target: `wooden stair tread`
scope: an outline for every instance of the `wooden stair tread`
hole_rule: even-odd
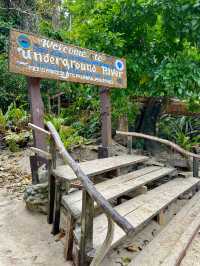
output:
[[[140,229],[146,223],[155,216],[163,209],[185,192],[200,183],[200,179],[191,177],[189,178],[177,178],[162,185],[144,194],[130,200],[114,208],[123,216],[135,227],[136,231]],[[103,243],[106,236],[107,230],[107,220],[105,215],[102,214],[94,218],[94,247],[96,248]],[[114,247],[122,240],[127,236],[122,229],[120,229],[115,223],[114,238],[111,246]]]
[[[85,174],[91,177],[100,174],[114,170],[121,167],[125,167],[126,166],[144,162],[148,160],[148,157],[144,156],[136,155],[123,155],[119,156],[116,156],[102,159],[98,159],[79,163],[79,165]],[[53,171],[53,175],[59,178],[65,179],[69,181],[71,180],[75,180],[78,178],[77,177],[71,168],[67,165],[61,165],[63,166],[59,166],[54,170]]]
[[[200,265],[200,234],[198,233],[197,233],[191,243],[186,253],[184,258],[183,259],[180,264],[182,266],[187,266],[196,265],[196,266]]]
[[[159,266],[176,265],[176,263],[181,257],[193,233],[197,229],[200,224],[200,193],[198,193],[186,204],[170,222],[145,248],[145,249],[138,254],[128,266],[138,266],[136,265],[145,266],[150,266],[148,265]]]
[[[171,168],[155,166],[150,166],[115,178],[113,178],[95,185],[96,189],[109,201],[135,190],[140,187],[158,179],[164,176],[170,175],[174,173],[175,169]],[[75,218],[77,218],[81,215],[82,205],[82,191],[77,191],[62,197],[62,204],[65,208],[70,209],[70,211]]]

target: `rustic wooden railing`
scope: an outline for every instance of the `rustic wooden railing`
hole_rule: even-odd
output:
[[[70,155],[65,148],[62,142],[58,133],[52,123],[48,122],[46,125],[48,131],[40,128],[32,124],[28,125],[34,130],[38,130],[43,133],[50,138],[50,153],[45,152],[35,148],[32,148],[33,151],[40,155],[52,160],[55,168],[55,151],[57,150],[64,162],[69,165],[81,182],[83,187],[83,201],[82,205],[81,228],[80,258],[80,265],[88,265],[89,263],[87,256],[88,252],[93,250],[93,224],[94,204],[94,200],[106,215],[108,222],[108,229],[106,238],[103,244],[100,248],[95,254],[95,256],[90,266],[98,266],[103,259],[111,244],[113,238],[114,222],[128,235],[134,232],[134,228],[124,217],[120,215],[102,195],[98,191],[93,184],[87,175],[86,176],[80,167]],[[52,186],[52,177],[49,173],[49,209],[48,222],[51,223],[53,219],[56,227],[59,223],[59,220],[55,222],[55,219],[59,219],[56,214],[56,210],[53,211],[52,193],[55,193],[56,197],[55,200],[59,204],[56,204],[57,207],[60,203],[61,199],[61,194],[56,192],[57,188],[59,191],[61,184],[60,180],[56,180],[54,189]],[[56,232],[58,228],[52,229]],[[49,167],[52,168],[52,162]],[[54,212],[54,217],[51,216]]]
[[[134,137],[146,139],[153,141],[155,141],[159,143],[164,144],[172,149],[177,152],[184,156],[193,158],[193,176],[195,177],[199,177],[199,167],[200,155],[185,150],[178,145],[172,142],[165,139],[164,139],[149,135],[136,132],[132,132],[116,131],[116,135],[117,134],[129,137],[128,138],[128,145],[129,153],[131,153],[132,149],[132,138]]]

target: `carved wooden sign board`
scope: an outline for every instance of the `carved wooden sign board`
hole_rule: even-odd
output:
[[[69,45],[42,37],[22,32],[15,30],[11,30],[10,35],[9,66],[9,70],[12,72],[22,74],[27,76],[60,80],[73,82],[86,83],[107,87],[126,88],[127,86],[126,67],[126,63],[125,59],[116,58],[102,53],[98,53],[87,49]]]

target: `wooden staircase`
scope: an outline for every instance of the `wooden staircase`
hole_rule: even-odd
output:
[[[138,254],[128,266],[168,266],[181,265],[181,262],[183,259],[187,249],[196,233],[200,227],[200,193],[198,192],[178,213],[171,221],[147,246],[142,252]],[[190,264],[193,265],[200,265],[200,261],[196,264]]]
[[[154,166],[150,166],[134,171],[130,172],[130,173],[113,178],[95,185],[96,189],[104,196],[104,198],[110,202],[115,199],[117,199],[123,196],[135,191],[140,188],[156,180],[165,176],[173,175],[176,171],[172,168]],[[79,190],[69,194],[62,197],[62,202],[63,206],[71,212],[74,218],[78,218],[81,216],[82,206],[82,191]],[[95,208],[97,205],[95,202]]]
[[[186,178],[178,176],[176,169],[156,165],[152,166],[147,166],[148,157],[132,154],[101,159],[80,163],[79,164],[74,161],[65,149],[55,129],[51,123],[47,124],[49,131],[45,132],[48,136],[51,134],[53,140],[50,151],[57,149],[66,164],[55,168],[55,157],[53,153],[50,153],[34,150],[50,160],[49,176],[49,207],[48,222],[53,224],[52,232],[55,234],[59,233],[61,207],[66,215],[66,224],[65,255],[66,259],[73,259],[74,263],[81,266],[90,265],[94,266],[103,265],[101,263],[108,250],[119,245],[127,237],[133,236],[140,230],[151,220],[156,217],[159,223],[164,224],[163,210],[180,196],[189,191],[197,191],[200,186],[200,179],[192,176]],[[189,204],[185,212],[178,217],[176,223],[182,219],[187,214],[192,217],[200,208],[199,199],[199,194]],[[172,265],[168,264],[149,264],[148,259],[142,264],[143,255],[139,256],[130,264],[135,266],[150,265]],[[180,147],[176,149],[185,155],[194,157],[199,160],[200,156],[184,151]],[[109,178],[99,183],[96,182],[98,176],[103,174],[109,177],[111,173],[113,178]],[[157,254],[157,249],[150,248],[147,252],[147,257],[152,256],[150,252]],[[67,191],[63,194],[62,190],[63,182],[67,184]],[[128,167],[128,172],[124,174],[121,170]],[[73,185],[77,180],[81,181],[80,185]],[[173,234],[173,224],[168,231]],[[157,244],[165,238],[165,236],[159,240],[155,240]],[[33,125],[30,126],[36,130],[40,130]],[[186,218],[184,225],[187,225]],[[56,144],[56,148],[52,146]]]

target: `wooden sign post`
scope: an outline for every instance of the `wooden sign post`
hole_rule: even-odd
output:
[[[100,97],[101,117],[101,130],[102,146],[99,147],[99,158],[102,158],[109,157],[109,147],[111,146],[112,142],[112,135],[111,116],[111,110],[110,97],[110,93],[108,88],[101,88],[100,91]]]
[[[30,105],[31,117],[31,122],[37,126],[43,128],[44,128],[44,107],[41,95],[40,88],[40,78],[27,77],[28,91]],[[32,183],[35,184],[39,183],[38,170],[42,163],[44,163],[44,159],[39,158],[37,155],[33,155],[35,156],[30,156],[30,163],[32,175]],[[39,132],[38,131],[36,135],[34,130],[33,135],[34,147],[44,150],[46,150],[46,142],[44,134],[43,134]]]
[[[44,107],[41,95],[40,88],[40,79],[38,78],[29,77],[27,78],[28,84],[28,91],[30,104],[31,114],[31,122],[39,127],[44,128]],[[39,132],[38,133],[33,135],[35,148],[36,147],[40,149],[46,150],[46,145],[44,135]]]
[[[118,58],[102,53],[71,45],[66,44],[53,40],[16,30],[11,30],[10,35],[9,64],[9,70],[12,72],[22,74],[28,76],[28,87],[32,113],[32,122],[38,126],[43,127],[43,105],[40,93],[39,78],[43,78],[82,83],[86,83],[96,85],[101,87],[100,94],[102,124],[102,145],[99,152],[101,157],[105,157],[109,156],[109,147],[111,144],[111,120],[109,91],[108,88],[127,88],[126,65],[126,61],[122,58]],[[35,147],[44,149],[45,143],[42,135],[39,134],[34,136]]]

